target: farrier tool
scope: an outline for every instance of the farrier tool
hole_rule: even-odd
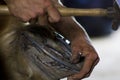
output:
[[[64,16],[62,17],[67,16],[88,16],[97,17],[95,16],[101,17],[105,17],[112,18],[113,19],[112,28],[115,30],[117,30],[120,24],[120,0],[115,0],[113,4],[113,7],[107,8],[109,9],[96,8],[92,9],[94,8],[90,9],[83,9],[69,8],[64,8],[66,7],[62,8],[58,8],[59,13],[60,11],[61,16]],[[10,14],[8,10],[7,6],[3,5],[0,5],[0,15],[9,15]]]

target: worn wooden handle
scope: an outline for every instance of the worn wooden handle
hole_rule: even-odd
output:
[[[83,9],[69,8],[58,8],[59,13],[60,11],[61,16],[107,16],[108,15],[108,11],[105,9],[101,9],[97,8],[93,9]],[[10,15],[9,11],[7,7],[8,6],[2,5],[0,5],[0,15]]]
[[[58,8],[59,11],[62,16],[107,16],[108,15],[108,11],[105,9],[96,8],[92,9],[86,9],[72,8]]]

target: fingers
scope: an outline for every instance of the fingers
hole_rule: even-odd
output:
[[[88,74],[84,76],[86,77],[83,78],[89,77],[95,66],[96,65],[98,64],[99,60],[99,58],[97,58],[90,70]]]
[[[26,0],[22,1],[20,0],[14,0],[14,2],[11,1],[6,3],[8,4],[6,5],[10,5],[8,7],[12,15],[16,16],[18,18],[22,21],[26,22],[30,21],[30,20],[40,16],[46,15],[47,16],[47,20],[52,23],[54,22],[58,22],[60,19],[60,15],[56,7],[55,8],[55,4],[51,1],[53,0]]]
[[[95,49],[92,50],[88,50],[87,52],[85,51],[82,52],[86,52],[86,54],[84,53],[81,55],[85,57],[84,63],[82,68],[79,73],[78,73],[74,75],[69,77],[68,80],[80,80],[86,77],[89,77],[90,75],[90,74],[95,66],[99,61],[99,59],[97,53],[93,50]],[[91,52],[89,54],[88,51],[89,51]],[[75,55],[73,57],[77,55],[75,53]]]
[[[41,16],[39,16],[38,19],[38,24],[42,26],[44,26],[48,25],[48,23],[47,16],[45,15]]]
[[[53,23],[54,22],[58,22],[60,19],[60,15],[57,9],[53,6],[49,6],[47,9],[47,14],[48,12],[49,18],[48,17],[49,21]]]
[[[75,49],[75,52],[73,49],[72,53],[74,52],[74,55],[73,53],[71,59],[72,64],[73,63],[78,63],[80,59],[81,55],[80,54],[82,53],[78,53]]]
[[[27,22],[36,18],[37,15],[34,13],[28,10],[28,11],[22,14],[17,14],[21,16],[20,17],[18,16],[18,18],[24,22]],[[13,16],[17,16],[18,15],[15,15]]]

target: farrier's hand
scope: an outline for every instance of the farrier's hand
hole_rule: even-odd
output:
[[[51,22],[55,22],[59,21],[60,17],[59,13],[55,7],[52,1],[53,0],[5,0],[5,2],[6,2],[10,12],[12,12],[10,13],[17,17],[23,21],[25,21],[25,22],[37,17],[43,15],[47,14],[48,16],[48,20]]]
[[[82,68],[79,73],[76,74],[69,77],[68,80],[80,80],[86,77],[88,77],[98,62],[99,61],[99,57],[98,54],[93,46],[90,41],[90,40],[87,35],[85,31],[86,30],[83,30],[82,26],[77,24],[72,18],[68,17],[63,17],[65,18],[61,18],[60,22],[54,24],[53,27],[59,32],[66,38],[69,40],[70,40],[71,44],[72,55],[72,59],[71,59],[73,63],[78,63],[80,59],[81,56],[84,57],[84,63],[82,67]]]
[[[73,53],[72,58],[73,63],[77,63],[80,59],[80,56],[84,57],[85,59],[83,66],[80,72],[79,73],[72,76],[67,79],[70,80],[80,80],[84,78],[89,77],[90,74],[95,66],[99,61],[99,57],[98,57],[97,53],[87,38],[84,38],[79,36],[77,37],[76,38],[72,40],[71,44],[72,50],[72,55]]]

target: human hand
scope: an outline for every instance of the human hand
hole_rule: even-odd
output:
[[[31,20],[32,19],[37,18],[35,17],[46,15],[47,13],[49,22],[58,22],[60,19],[60,15],[56,8],[55,7],[53,2],[51,1],[53,0],[5,0],[5,2],[6,2],[10,12],[11,12],[11,14],[17,17],[21,20],[26,22]]]
[[[85,31],[86,30],[83,30],[82,26],[77,24],[76,23],[73,19],[69,17],[64,17],[66,18],[62,18],[60,22],[53,24],[53,27],[67,39],[71,42],[71,46],[72,56],[71,60],[73,64],[74,63],[73,65],[77,63],[79,63],[81,57],[84,57],[84,62],[82,67],[78,73],[69,77],[68,80],[80,80],[86,77],[89,77],[92,71],[96,65],[99,61],[99,57],[98,54],[91,43],[90,40],[87,35]]]
[[[72,62],[74,63],[78,63],[80,59],[80,57],[84,57],[84,63],[82,68],[79,73],[76,74],[69,77],[68,80],[80,80],[84,78],[89,77],[92,71],[95,66],[99,61],[99,57],[98,57],[97,53],[87,38],[86,39],[78,36],[78,37],[75,38],[77,39],[72,40],[71,44],[72,52]]]

